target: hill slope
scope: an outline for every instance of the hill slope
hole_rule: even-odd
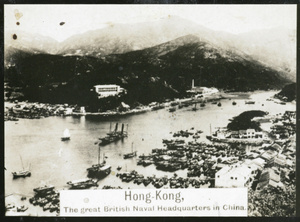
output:
[[[224,32],[210,30],[196,23],[181,18],[177,16],[169,16],[158,21],[140,23],[124,24],[120,24],[108,23],[106,28],[96,30],[92,30],[82,34],[75,35],[60,43],[50,38],[35,34],[16,32],[18,38],[17,42],[11,37],[14,32],[7,32],[5,36],[5,64],[7,65],[11,58],[14,54],[15,50],[10,50],[11,48],[18,49],[29,52],[74,56],[90,56],[99,58],[103,58],[112,54],[121,54],[137,50],[141,50],[159,45],[187,35],[197,35],[201,40],[214,45],[225,50],[229,50],[238,55],[247,55],[285,74],[290,80],[295,81],[296,77],[296,34],[295,30],[288,30],[280,28],[276,28],[268,30],[257,30],[247,33],[236,35]]]
[[[18,85],[24,88],[25,98],[38,101],[77,103],[89,103],[87,99],[95,96],[90,90],[95,84],[106,84],[113,83],[118,84],[128,90],[128,94],[124,98],[127,103],[159,101],[168,98],[184,96],[186,90],[190,88],[191,80],[195,78],[195,85],[212,86],[227,90],[248,91],[248,90],[280,88],[285,84],[290,82],[283,74],[265,66],[245,55],[222,49],[209,43],[194,35],[188,35],[157,46],[141,50],[121,54],[109,55],[103,58],[99,58],[83,56],[63,56],[44,54],[30,54],[23,51],[16,62],[17,66],[8,68],[5,73],[5,78],[10,81],[10,85]]]

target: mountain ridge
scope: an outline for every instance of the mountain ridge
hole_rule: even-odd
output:
[[[101,58],[89,56],[67,56],[43,54],[37,54],[20,56],[17,67],[11,67],[5,71],[5,78],[13,85],[17,85],[23,88],[26,99],[34,101],[52,102],[53,103],[98,104],[99,102],[90,91],[95,84],[118,84],[129,92],[124,98],[125,104],[133,104],[137,102],[145,104],[154,101],[161,101],[165,99],[186,96],[186,90],[190,88],[192,79],[196,79],[194,84],[209,87],[216,87],[220,89],[232,91],[240,91],[278,89],[290,81],[285,78],[284,74],[265,66],[248,56],[243,56],[232,51],[220,48],[195,35],[188,35],[156,46],[141,50],[133,51],[122,54],[114,54]],[[95,98],[88,102],[86,98]]]
[[[275,68],[279,71],[285,72],[288,78],[295,81],[295,61],[296,57],[295,34],[293,30],[274,29],[266,30],[257,30],[243,34],[232,34],[221,31],[214,31],[197,24],[176,16],[171,16],[158,21],[130,24],[111,24],[107,27],[102,29],[88,31],[82,34],[75,35],[62,42],[52,42],[48,40],[44,40],[45,44],[38,44],[38,41],[33,41],[35,47],[35,53],[45,53],[69,56],[73,55],[84,56],[104,57],[111,54],[123,54],[131,51],[135,51],[151,47],[171,41],[177,38],[191,34],[195,35],[215,45],[227,50],[231,50],[237,53],[245,54],[267,65]],[[256,33],[260,33],[260,37],[264,41],[255,38]],[[7,60],[7,55],[12,56],[5,51],[5,60]],[[28,48],[26,43],[19,44]],[[9,39],[15,44],[19,39],[17,41]],[[35,46],[40,45],[40,50]],[[47,41],[49,46],[46,46]]]

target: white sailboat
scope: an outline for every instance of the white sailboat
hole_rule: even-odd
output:
[[[66,128],[63,133],[63,138],[62,136],[61,140],[64,141],[70,140],[70,136],[71,136],[69,131],[70,130]]]

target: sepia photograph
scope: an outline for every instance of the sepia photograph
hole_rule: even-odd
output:
[[[138,215],[215,216],[283,217],[296,217],[296,55],[297,5],[83,5],[6,4],[4,8],[4,160],[5,216],[59,217],[64,216],[134,216]],[[77,208],[76,201],[87,194],[80,206],[92,206],[92,197],[102,194],[99,207]],[[214,205],[207,200],[218,202],[219,198],[228,201],[221,206]],[[191,197],[203,194],[202,201]],[[72,198],[62,199],[68,193]],[[239,194],[245,205],[239,202]]]

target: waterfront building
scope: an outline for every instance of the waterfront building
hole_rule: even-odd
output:
[[[215,187],[245,187],[252,183],[253,181],[254,176],[256,175],[257,169],[255,169],[252,165],[252,168],[245,164],[237,164],[235,165],[225,166],[215,174]]]
[[[269,149],[275,150],[276,151],[280,151],[282,149],[281,146],[276,143],[274,143],[270,145]]]
[[[215,130],[214,130],[212,135],[218,138],[219,139],[231,138],[236,139],[267,139],[268,137],[266,133],[264,132],[258,132],[253,129],[241,130],[235,131],[231,131],[229,130],[225,127],[215,127]]]
[[[65,108],[64,111],[64,115],[71,115],[73,113],[73,109],[71,108]]]
[[[239,138],[239,131],[231,131],[231,138]]]
[[[239,130],[239,137],[242,138],[248,138],[247,135],[247,131],[245,130]]]
[[[264,167],[266,163],[267,162],[263,159],[259,157],[257,158],[256,158],[251,161],[252,163],[257,165],[260,170],[264,169]]]
[[[281,167],[279,168],[284,167],[286,166],[286,159],[284,155],[278,155],[274,160],[273,166],[274,165],[276,167]]]
[[[253,129],[248,129],[246,130],[247,138],[255,138],[255,130]]]
[[[230,132],[228,131],[226,127],[215,127],[215,129],[213,133],[213,135],[221,139],[222,139],[226,138],[230,136]]]
[[[83,105],[81,108],[80,106],[80,113],[84,113],[82,114],[86,113],[85,108]]]
[[[272,168],[267,168],[269,169],[264,170],[261,175],[259,181],[258,185],[257,186],[257,190],[261,190],[266,187],[268,186],[275,187],[279,187],[283,188],[284,186],[280,180],[280,176],[278,171]]]
[[[205,87],[195,86],[194,83],[194,78],[192,81],[192,85],[190,90],[187,90],[187,92],[193,95],[195,95],[196,99],[198,97],[200,97],[206,96],[218,93],[219,91],[218,89],[213,87],[209,88],[210,87]]]
[[[110,96],[115,96],[123,92],[125,92],[125,89],[120,87],[119,85],[111,84],[107,85],[95,85],[94,88],[95,91],[98,95],[99,100],[101,98],[102,98]]]

